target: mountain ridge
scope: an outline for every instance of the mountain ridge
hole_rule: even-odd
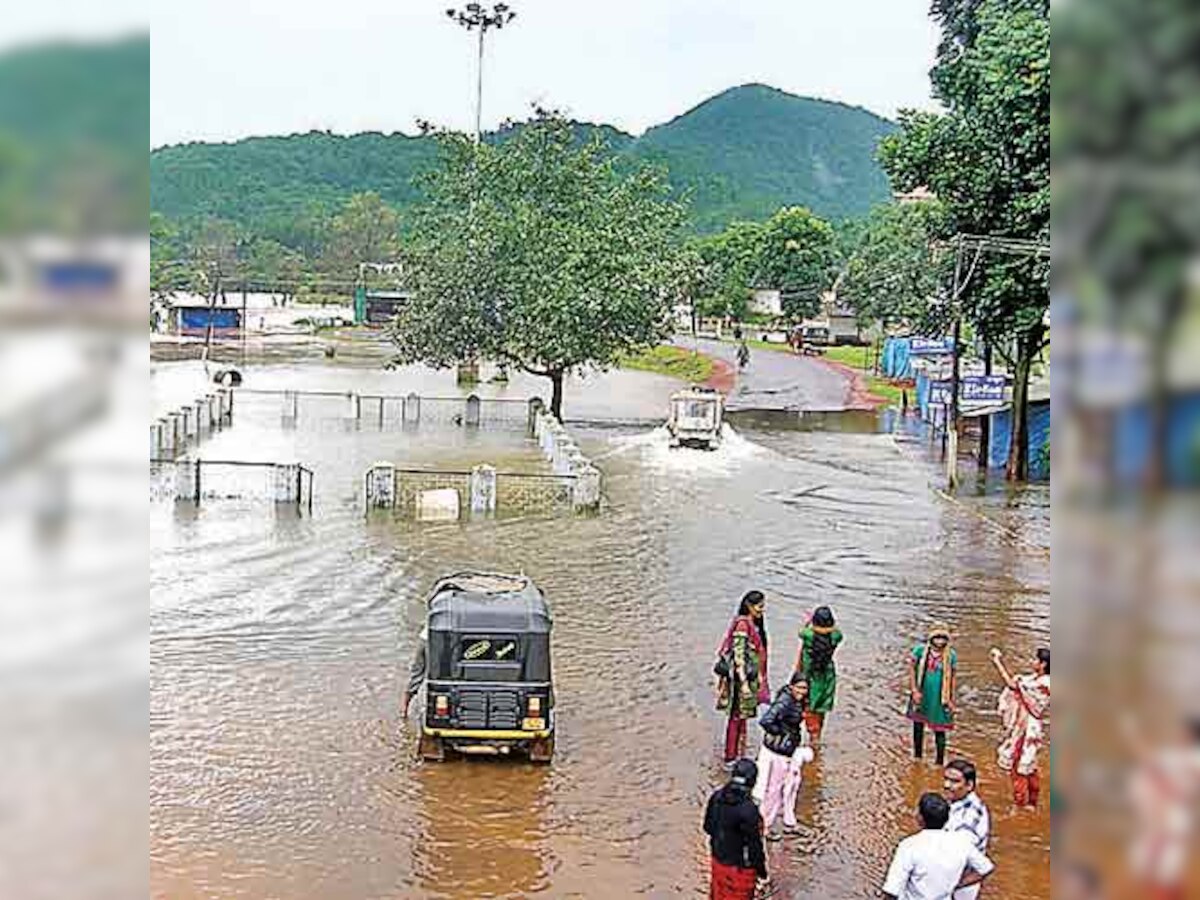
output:
[[[736,219],[763,219],[783,205],[804,205],[830,220],[856,216],[890,196],[887,181],[874,156],[879,139],[896,128],[894,123],[865,109],[840,102],[793,95],[759,82],[730,87],[637,136],[605,123],[575,122],[582,135],[599,133],[614,153],[630,160],[665,165],[674,190],[691,198],[693,228],[700,233],[717,231]],[[346,135],[312,129],[291,134],[244,137],[228,142],[194,141],[155,148],[150,155],[152,208],[171,219],[223,218],[290,244],[286,219],[335,210],[353,193],[372,189],[401,210],[418,199],[411,176],[434,160],[434,146],[427,136],[375,131]]]

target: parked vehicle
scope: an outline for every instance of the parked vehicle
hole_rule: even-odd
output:
[[[722,435],[724,408],[724,396],[719,392],[710,388],[694,387],[673,393],[670,403],[670,412],[667,424],[673,446],[690,446],[713,450],[719,445]]]
[[[554,753],[554,697],[551,672],[550,637],[553,618],[543,593],[524,575],[466,572],[441,578],[429,592],[427,622],[426,696],[420,743],[421,758],[442,761],[448,749],[467,754],[506,754],[523,751],[534,762],[549,762]]]

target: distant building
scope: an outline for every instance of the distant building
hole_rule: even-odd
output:
[[[241,308],[232,306],[215,306],[204,304],[179,303],[171,306],[168,313],[168,330],[173,334],[185,337],[208,337],[211,330],[211,336],[215,338],[239,337],[242,333],[243,321]]]
[[[367,325],[385,325],[390,323],[395,317],[401,308],[409,302],[411,296],[407,291],[393,290],[367,290],[365,294],[365,301],[364,320]]]
[[[900,204],[907,204],[932,201],[937,199],[936,194],[931,191],[927,186],[920,186],[909,192],[894,193],[894,200]]]
[[[28,236],[0,241],[0,320],[23,320],[43,322],[80,321],[145,327],[148,320],[149,292],[149,242],[147,238],[92,238],[75,240],[48,236]]]
[[[747,309],[752,314],[777,317],[782,316],[782,296],[781,291],[768,289],[755,289],[752,294]]]

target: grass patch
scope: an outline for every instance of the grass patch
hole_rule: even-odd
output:
[[[866,371],[870,369],[872,361],[872,348],[868,346],[864,347],[845,345],[827,347],[824,354],[826,359]]]
[[[886,378],[875,375],[871,370],[873,355],[873,348],[869,346],[864,347],[858,346],[842,345],[827,348],[824,357],[828,360],[842,364],[863,372],[867,376],[868,386],[871,393],[887,401],[889,405],[898,406],[902,405],[902,395],[907,388],[903,385],[899,385]]]
[[[637,354],[626,356],[620,361],[620,368],[656,373],[694,383],[704,382],[712,377],[714,369],[713,361],[707,357],[682,348],[670,346],[658,346]]]

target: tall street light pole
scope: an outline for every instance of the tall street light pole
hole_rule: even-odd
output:
[[[446,16],[468,31],[478,31],[477,50],[477,81],[475,119],[475,141],[480,142],[482,131],[482,103],[484,48],[486,33],[492,29],[499,30],[516,18],[516,13],[506,3],[498,3],[489,9],[476,2],[470,2],[462,9],[446,9]]]

